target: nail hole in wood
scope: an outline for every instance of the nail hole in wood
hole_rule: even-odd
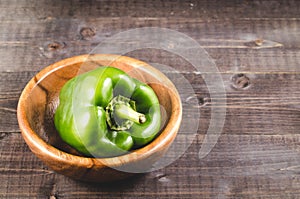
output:
[[[61,42],[51,42],[53,43],[49,43],[47,46],[48,50],[50,51],[54,51],[59,50],[65,47],[65,43]]]
[[[259,47],[263,45],[264,41],[264,40],[259,38],[245,43],[244,44],[245,46],[252,47]]]
[[[8,133],[0,133],[0,140],[4,139],[7,135],[8,137]]]
[[[81,39],[85,40],[89,40],[90,39],[96,35],[96,30],[92,29],[94,28],[87,27],[83,27],[85,28],[81,28],[80,33]]]
[[[256,39],[254,42],[256,46],[261,46],[263,44],[264,40],[262,39]]]
[[[197,104],[200,106],[198,107],[202,107],[204,106],[209,102],[209,98],[203,97],[197,97],[197,95],[193,95],[188,97],[187,97],[185,101],[185,103],[190,104],[188,103]]]
[[[245,74],[239,73],[240,74],[235,74],[232,78],[232,86],[237,89],[245,89],[249,87],[250,85],[250,81],[249,76],[248,78]]]
[[[208,98],[200,97],[199,100],[199,104],[201,107],[206,105],[209,101],[209,99]]]

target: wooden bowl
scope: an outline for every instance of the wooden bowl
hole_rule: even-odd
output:
[[[86,181],[103,182],[117,180],[130,176],[134,173],[139,173],[147,171],[158,159],[162,157],[175,138],[181,122],[182,112],[180,97],[175,87],[169,79],[159,71],[146,63],[135,59],[123,56],[97,54],[95,55],[82,55],[66,59],[53,64],[44,69],[31,79],[24,89],[20,97],[17,112],[18,120],[22,135],[32,152],[54,171],[75,179]],[[162,109],[164,124],[160,133],[153,141],[144,147],[133,151],[125,155],[109,158],[95,158],[85,157],[79,154],[61,140],[55,128],[53,120],[53,116],[59,102],[58,96],[62,87],[68,80],[77,75],[105,65],[109,65],[123,70],[133,77],[150,85],[158,96]]]

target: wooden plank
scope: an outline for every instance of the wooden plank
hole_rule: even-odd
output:
[[[31,22],[16,22],[14,26],[9,26],[5,23],[0,24],[1,33],[0,42],[0,52],[3,56],[0,66],[0,71],[17,71],[21,70],[25,71],[40,70],[44,67],[54,62],[64,58],[76,55],[89,53],[96,48],[99,43],[108,37],[115,34],[140,25],[159,27],[167,27],[186,34],[203,46],[215,62],[220,71],[245,71],[268,72],[290,72],[299,71],[300,56],[299,55],[299,48],[300,44],[297,38],[298,32],[296,27],[299,27],[300,20],[291,20],[288,24],[281,20],[277,20],[269,21],[262,26],[260,20],[220,20],[207,22],[197,19],[187,22],[181,19],[164,19],[150,20],[144,19],[140,20],[135,18],[125,19],[121,18],[113,21],[109,19],[90,19],[83,23],[77,20],[63,20],[57,19],[50,22],[37,22],[33,26]],[[165,52],[144,51],[139,53],[135,51],[136,58],[144,59],[157,58],[159,62],[168,64],[175,57]],[[81,40],[80,31],[83,27],[89,27],[97,29],[94,36],[88,40]],[[262,45],[254,44],[257,39],[262,39]],[[123,24],[127,24],[127,27],[118,27],[118,24]],[[50,46],[59,44],[59,47],[55,48]],[[11,55],[14,55],[14,59],[10,59]],[[13,34],[10,32],[18,32],[18,34]],[[279,27],[284,27],[280,32]],[[214,32],[213,36],[210,32]],[[47,37],[43,37],[46,33]],[[64,25],[67,23],[71,25]]]
[[[224,49],[208,49],[207,51],[212,58],[216,65],[216,66],[221,73],[248,73],[252,74],[267,73],[272,73],[284,75],[284,73],[291,73],[291,74],[300,72],[300,50],[283,50],[261,51]],[[4,56],[0,65],[0,71],[4,72],[31,71],[36,73],[45,67],[55,62],[65,58],[91,52],[93,48],[91,46],[79,47],[75,45],[73,46],[67,46],[68,50],[64,52],[59,52],[49,53],[50,58],[45,57],[37,47],[33,49],[27,49],[22,49],[2,48],[0,46],[0,53]],[[128,53],[128,56],[143,60],[147,62],[159,63],[173,67],[180,72],[198,72],[190,64],[172,54],[164,52],[156,52],[152,54],[153,51],[145,50],[146,51]],[[10,59],[10,54],[15,54],[19,56],[14,59]]]
[[[222,135],[218,143],[210,154],[206,157],[202,159],[198,158],[198,150],[201,144],[201,135],[189,149],[185,155],[166,168],[143,175],[115,184],[100,185],[89,183],[83,183],[71,180],[60,175],[54,173],[46,168],[29,150],[25,145],[21,137],[17,134],[12,134],[1,140],[0,148],[2,160],[0,164],[1,178],[7,182],[4,186],[0,186],[0,195],[12,198],[28,198],[32,197],[41,198],[48,198],[52,195],[58,198],[94,198],[102,196],[106,197],[123,198],[129,198],[133,196],[137,198],[145,197],[150,198],[162,197],[163,198],[190,198],[194,196],[205,197],[255,198],[267,196],[274,198],[281,198],[285,196],[295,197],[299,197],[298,187],[300,182],[300,178],[296,175],[299,171],[299,146],[296,144],[300,141],[298,135],[275,135],[271,136],[267,135]],[[14,148],[8,154],[4,151],[6,147]]]
[[[276,0],[271,2],[267,0],[257,1],[245,1],[231,0],[221,3],[216,0],[211,1],[205,0],[199,1],[165,1],[155,0],[150,2],[146,0],[134,2],[123,0],[118,0],[108,1],[110,0],[100,1],[95,0],[89,1],[74,1],[68,2],[56,0],[50,2],[43,0],[29,3],[25,0],[18,1],[2,0],[1,2],[0,17],[5,19],[14,20],[27,20],[34,17],[41,19],[51,16],[64,18],[87,17],[95,18],[101,16],[109,18],[130,16],[135,17],[172,17],[193,18],[197,17],[202,18],[206,17],[211,19],[226,18],[295,18],[299,17],[299,3],[296,1],[278,1]],[[15,12],[8,12],[12,10]]]

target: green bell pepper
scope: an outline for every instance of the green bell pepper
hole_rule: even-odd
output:
[[[131,150],[145,145],[152,141],[159,131],[161,124],[161,117],[159,101],[155,93],[150,86],[135,79],[130,77],[123,71],[113,67],[107,66],[98,68],[73,78],[66,83],[61,89],[59,97],[60,102],[54,116],[54,124],[62,140],[77,150],[85,155],[97,157],[109,157],[121,155],[127,153]]]

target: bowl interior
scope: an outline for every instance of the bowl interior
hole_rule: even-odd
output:
[[[71,59],[65,62],[50,66],[48,70],[40,73],[34,77],[34,84],[28,94],[25,102],[26,106],[24,107],[27,120],[31,129],[48,144],[60,150],[74,155],[83,156],[68,145],[63,142],[55,128],[53,118],[55,111],[59,103],[59,93],[62,87],[68,80],[77,75],[99,67],[109,65],[123,70],[131,76],[150,85],[157,95],[160,102],[162,115],[162,128],[163,130],[169,121],[172,114],[172,109],[171,96],[176,92],[167,78],[154,68],[150,67],[143,62],[134,61],[123,57],[98,56],[94,56],[90,56],[78,59]]]

